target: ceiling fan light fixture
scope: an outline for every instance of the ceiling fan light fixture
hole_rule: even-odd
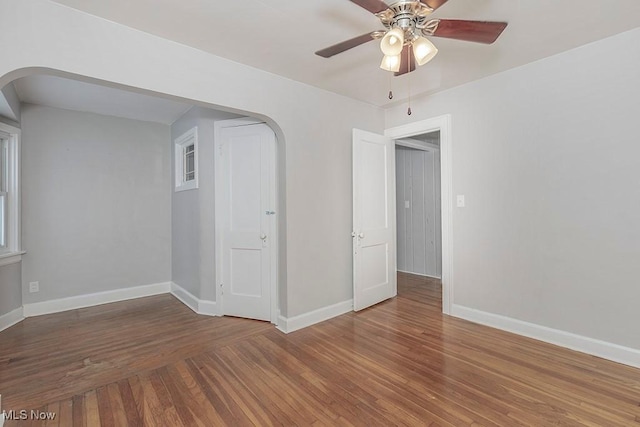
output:
[[[400,68],[401,60],[400,55],[385,55],[380,66],[381,69],[388,71],[394,72],[398,72]]]
[[[383,53],[387,56],[392,56],[399,55],[402,51],[404,44],[404,31],[400,28],[396,27],[388,31],[382,39],[380,46]]]
[[[438,53],[438,49],[427,38],[423,37],[419,37],[413,41],[413,51],[417,64],[421,66],[427,63],[435,57]]]

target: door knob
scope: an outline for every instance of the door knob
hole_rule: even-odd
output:
[[[361,239],[365,237],[365,234],[362,232],[358,234],[358,237]]]
[[[267,235],[263,233],[260,235],[260,239],[264,241],[265,240],[267,239]]]

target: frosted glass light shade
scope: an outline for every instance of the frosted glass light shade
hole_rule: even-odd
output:
[[[401,60],[400,55],[385,55],[380,66],[383,70],[395,72],[399,72]]]
[[[424,65],[435,57],[439,50],[427,39],[423,37],[420,37],[413,42],[413,50],[414,56],[418,65]]]
[[[399,55],[402,51],[404,44],[404,31],[399,28],[395,28],[388,31],[382,39],[380,45],[382,52],[387,56],[392,56]]]

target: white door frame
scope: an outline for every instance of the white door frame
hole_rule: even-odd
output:
[[[222,219],[226,212],[222,207],[221,196],[223,192],[222,184],[223,182],[220,153],[221,135],[221,130],[225,128],[261,124],[268,125],[262,120],[250,118],[242,118],[217,121],[214,124],[214,144],[215,208],[215,236],[216,298],[217,316],[224,316],[224,304],[221,286],[223,282],[222,268],[223,260],[222,234],[223,224]],[[271,311],[270,315],[271,323],[277,324],[278,318],[278,250],[278,221],[275,220],[273,225],[275,238],[270,239],[272,260],[271,277]],[[278,202],[279,198],[276,169],[278,144],[276,136],[275,151],[272,170],[270,171],[272,182],[276,183],[274,190],[275,196],[275,206],[279,206]]]
[[[444,314],[451,314],[454,292],[453,247],[453,203],[452,188],[452,146],[451,115],[444,115],[435,118],[423,120],[385,130],[385,135],[394,139],[406,138],[436,131],[440,131],[441,188],[442,266],[442,309]],[[395,197],[390,203],[396,204]]]

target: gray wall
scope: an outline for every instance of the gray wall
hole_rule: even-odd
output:
[[[18,127],[21,120],[21,109],[20,100],[17,94],[13,83],[10,83],[1,88],[0,93],[0,121],[10,125]]]
[[[21,283],[21,263],[16,263],[5,266],[0,266],[0,316],[8,313],[22,306]],[[20,103],[12,83],[3,87],[0,94],[0,121],[20,128]]]
[[[25,104],[22,111],[22,136],[23,246],[28,253],[23,257],[23,303],[28,303],[169,281],[171,277],[170,219],[171,205],[170,180],[169,126],[86,113],[82,113]],[[40,281],[40,292],[31,294],[24,291],[30,281]]]
[[[414,102],[409,119],[404,106],[387,110],[387,127],[451,113],[453,130],[453,193],[466,195],[466,208],[454,208],[453,227],[454,304],[460,305],[634,348],[640,349],[638,261],[640,257],[640,145],[638,141],[638,116],[640,103],[640,28]]]
[[[0,316],[1,316],[21,307],[22,305],[21,282],[21,262],[0,267]]]
[[[173,163],[174,150],[173,140],[195,126],[198,126],[199,164],[199,189],[175,192],[173,174],[175,169],[172,167],[170,190],[172,195],[171,201],[172,223],[172,281],[185,289],[198,298],[212,301],[216,300],[215,279],[215,208],[214,155],[214,122],[221,120],[240,117],[233,114],[195,106],[171,126],[171,138],[170,149]]]
[[[401,271],[434,277],[441,277],[440,190],[439,151],[426,151],[396,145],[396,172],[397,248],[397,268]]]

